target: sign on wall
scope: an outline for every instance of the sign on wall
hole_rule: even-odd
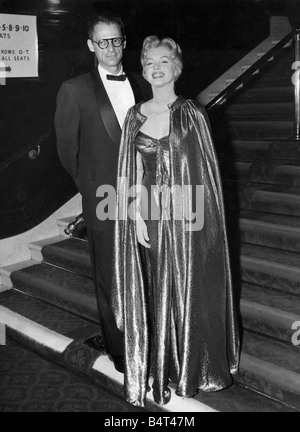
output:
[[[0,14],[0,77],[13,78],[38,77],[38,45],[37,24],[37,20],[35,16],[16,15],[8,14]]]

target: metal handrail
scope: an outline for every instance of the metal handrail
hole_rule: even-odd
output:
[[[34,151],[35,153],[36,151],[36,156],[39,156],[43,142],[49,138],[53,135],[53,131],[48,131],[43,134],[37,138],[34,142],[21,149],[15,154],[9,158],[1,164],[0,165],[0,171],[2,171],[12,164],[17,160],[26,155],[31,159],[35,159],[37,157],[31,157],[30,152]]]
[[[210,112],[226,102],[228,98],[232,97],[236,93],[240,87],[245,85],[253,76],[255,74],[266,65],[269,60],[277,55],[287,44],[293,40],[295,36],[300,35],[300,28],[292,31],[279,42],[269,51],[264,55],[233,82],[229,85],[210,102],[206,106],[206,110]],[[296,106],[296,112],[297,110],[297,104]],[[300,103],[300,97],[299,100]],[[299,129],[300,132],[300,126]]]

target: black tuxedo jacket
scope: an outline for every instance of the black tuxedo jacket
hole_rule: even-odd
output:
[[[86,224],[92,229],[96,230],[113,228],[113,221],[99,221],[96,215],[96,209],[101,199],[96,197],[96,192],[99,186],[106,185],[116,186],[117,169],[121,134],[121,129],[114,111],[99,74],[98,67],[91,72],[63,83],[57,96],[57,108],[55,116],[55,123],[58,153],[62,164],[75,181],[83,199],[83,211]],[[151,96],[150,86],[141,76],[130,74],[126,72],[136,99],[136,104],[142,100],[147,101]]]

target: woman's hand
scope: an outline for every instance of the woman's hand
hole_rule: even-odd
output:
[[[136,221],[136,229],[138,242],[146,248],[149,249],[151,248],[150,244],[148,243],[149,241],[148,232],[146,224],[142,217],[139,215],[138,214]]]

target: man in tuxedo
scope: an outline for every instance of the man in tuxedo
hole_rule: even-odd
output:
[[[122,63],[123,52],[126,47],[126,41],[123,22],[118,16],[105,12],[91,20],[88,27],[88,47],[96,56],[99,65],[89,73],[65,82],[61,87],[58,95],[55,122],[57,137],[58,154],[63,165],[75,181],[82,196],[83,214],[87,227],[89,245],[102,333],[106,351],[114,363],[116,369],[123,373],[123,334],[117,329],[110,305],[112,274],[112,262],[114,222],[110,220],[101,221],[97,218],[96,209],[101,199],[96,196],[97,189],[104,184],[116,187],[117,170],[121,129],[128,109],[140,100],[148,100],[151,95],[149,87],[142,76],[124,73]]]

